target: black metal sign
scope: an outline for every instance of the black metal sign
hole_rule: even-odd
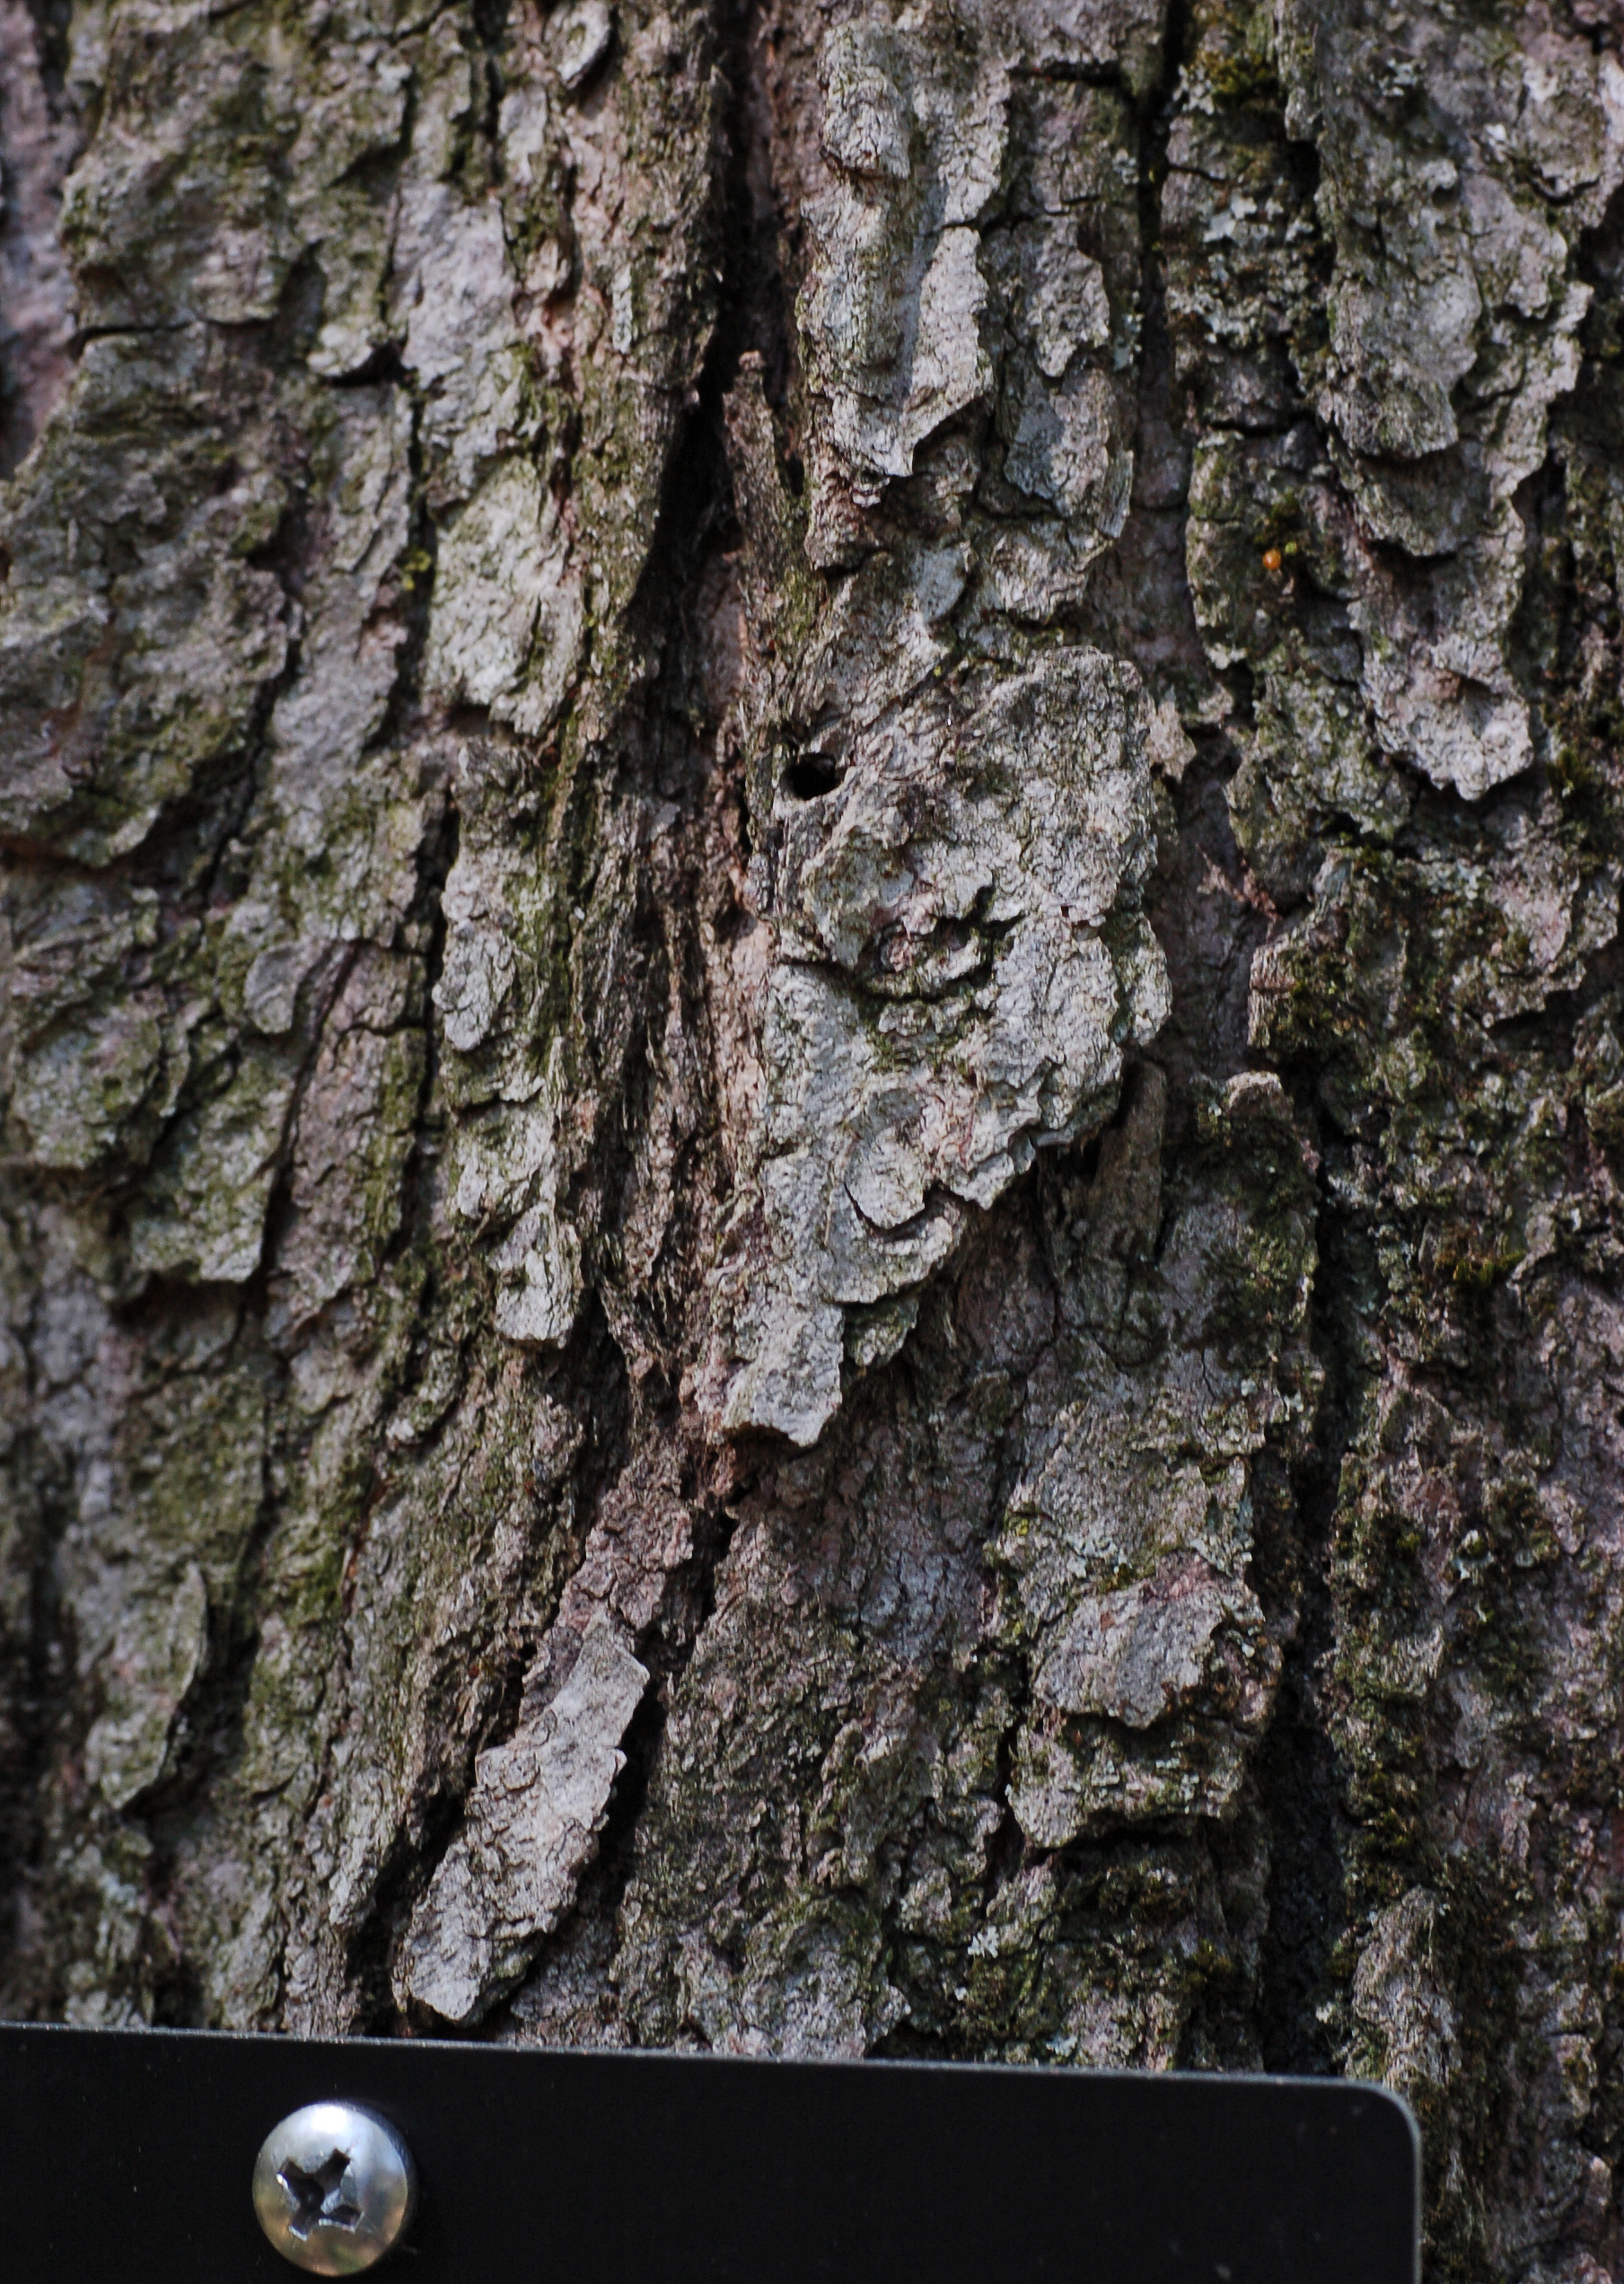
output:
[[[350,2103],[378,2123],[382,2166],[404,2162],[386,2227],[404,2230],[378,2266],[380,2284],[1417,2284],[1419,2165],[1409,2110],[1383,2090],[1340,2082],[878,2063],[798,2064],[654,2055],[573,2053],[414,2041],[324,2043],[182,2033],[0,2027],[0,2271],[10,2284],[285,2284],[298,2273],[264,2233],[255,2199],[285,2197],[302,2264],[367,2226],[363,2160],[321,2112],[313,2142],[294,2130],[311,2104]]]

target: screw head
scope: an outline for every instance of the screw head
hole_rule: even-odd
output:
[[[265,2139],[256,2161],[251,2189],[256,2213],[268,2241],[294,2265],[320,2276],[352,2275],[371,2267],[400,2238],[409,2219],[416,2197],[416,2171],[406,2146],[388,2122],[367,2109],[340,2101],[309,2104],[283,2119]]]

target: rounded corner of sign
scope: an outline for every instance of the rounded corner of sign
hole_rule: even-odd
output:
[[[1358,2089],[1388,2114],[1403,2137],[1409,2160],[1413,2196],[1414,2225],[1413,2284],[1421,2284],[1422,2180],[1423,2144],[1419,2124],[1410,2103],[1402,2092],[1377,2081],[1357,2080]]]
[[[1418,2174],[1422,2148],[1420,2128],[1411,2104],[1403,2093],[1378,2080],[1354,2080],[1359,2090],[1392,2113],[1401,2123],[1408,2139]]]

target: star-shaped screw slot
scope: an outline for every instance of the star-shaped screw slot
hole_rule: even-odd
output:
[[[319,2223],[352,2230],[361,2218],[360,2208],[342,2197],[342,2182],[351,2161],[347,2152],[335,2148],[314,2171],[306,2170],[292,2158],[285,2161],[277,2174],[295,2210],[288,2225],[292,2235],[303,2243]]]

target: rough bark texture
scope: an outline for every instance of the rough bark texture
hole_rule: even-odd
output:
[[[1587,2283],[1624,2274],[1615,2171],[1624,2155],[1624,972],[1614,944],[1624,834],[1624,82],[1614,0],[0,0],[0,829],[5,849],[0,1690],[9,2009],[45,2016],[827,2051],[1358,2071],[1403,2087],[1424,2121],[1434,2275]]]

